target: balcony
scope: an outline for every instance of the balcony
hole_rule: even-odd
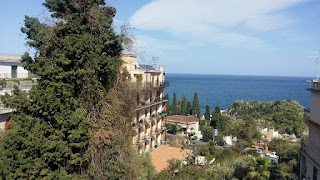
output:
[[[132,129],[135,130],[139,128],[138,124],[134,122],[133,124],[132,122]]]
[[[146,135],[148,134],[144,135],[142,139],[146,141],[149,141],[150,139],[150,135]]]
[[[167,102],[168,100],[166,98],[162,97],[163,98],[154,99],[156,100],[149,102],[151,101],[141,101],[137,107],[136,110],[144,109],[145,108],[155,105],[159,104],[163,102]]]
[[[146,123],[145,119],[143,118],[141,118],[138,122],[138,126],[141,127],[143,127]]]
[[[144,90],[149,91],[150,89],[157,88],[164,88],[169,86],[169,82],[163,81],[165,82],[145,82],[139,83],[139,86],[143,88]]]
[[[169,82],[163,81],[165,82],[160,83],[160,87],[165,88],[163,87],[168,87],[169,86]]]
[[[163,111],[158,113],[158,118],[161,118],[167,115],[166,111]]]
[[[308,141],[301,141],[301,152],[307,154],[308,152]]]
[[[313,80],[312,82],[311,80],[311,84],[310,88],[309,88],[306,90],[313,91],[320,91],[320,82],[317,80]]]
[[[153,129],[152,131],[152,135],[157,135],[158,130],[157,129]]]
[[[138,145],[143,145],[141,144],[145,143],[145,139],[143,138],[142,138],[138,141]]]
[[[145,120],[146,125],[147,124],[151,122],[151,118],[150,117],[146,117]]]

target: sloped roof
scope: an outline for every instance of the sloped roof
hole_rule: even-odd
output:
[[[198,122],[198,118],[194,116],[190,116],[176,115],[172,115],[174,116],[169,116],[167,117],[167,121],[171,121],[185,123],[194,122]]]
[[[20,63],[21,57],[22,56],[16,55],[12,55],[0,54],[0,62],[15,63]]]

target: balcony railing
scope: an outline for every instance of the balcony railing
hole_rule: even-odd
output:
[[[145,119],[141,118],[138,122],[138,125],[141,127],[146,124],[146,123]]]
[[[169,82],[163,81],[165,82],[161,82],[160,85],[160,87],[168,87],[169,86]]]
[[[160,98],[156,100],[149,102],[151,101],[141,101],[138,105],[136,109],[137,110],[149,107],[163,102],[167,101],[167,99],[163,97],[164,98]]]
[[[143,139],[142,137],[138,142],[138,144],[143,144],[145,141],[144,137]]]
[[[147,141],[150,139],[150,135],[147,134],[143,136],[143,138],[146,142]]]
[[[142,87],[146,89],[153,88],[164,88],[169,86],[169,82],[164,81],[162,82],[141,82],[139,83],[140,87]]]
[[[135,123],[132,123],[132,129],[135,130],[139,127],[137,123],[133,122]]]

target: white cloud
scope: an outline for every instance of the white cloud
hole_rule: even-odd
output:
[[[285,27],[294,22],[293,18],[283,13],[283,10],[302,2],[305,0],[217,0],[153,0],[135,12],[129,21],[132,26],[143,30],[150,31],[157,30],[164,31],[173,35],[189,39],[191,44],[214,43],[226,46],[240,45],[247,48],[257,45],[259,48],[265,46],[265,42],[260,38],[250,34],[251,32],[269,31]],[[237,27],[246,30],[246,34],[236,31]],[[203,42],[194,42],[198,38],[203,39]],[[205,39],[212,36],[217,38]]]

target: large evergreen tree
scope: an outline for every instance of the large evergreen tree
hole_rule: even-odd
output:
[[[211,116],[210,111],[210,106],[208,105],[206,105],[205,114],[205,119],[210,121],[210,114]]]
[[[188,115],[187,106],[187,100],[185,96],[183,96],[181,102],[181,113],[179,114],[184,115]]]
[[[187,101],[187,112],[188,114],[186,115],[191,115],[192,113],[192,105],[190,101]]]
[[[219,125],[220,127],[221,114],[221,110],[219,106],[216,106],[215,109],[212,114],[212,118],[210,122],[210,126],[215,127],[213,128],[218,128]]]
[[[24,67],[39,77],[37,86],[33,87],[28,96],[16,89],[13,97],[6,96],[1,99],[7,106],[15,109],[13,116],[14,128],[2,138],[0,146],[0,176],[6,179],[23,179],[46,178],[51,179],[84,178],[90,163],[90,153],[89,149],[90,139],[90,124],[101,120],[101,112],[103,97],[115,81],[122,62],[120,58],[122,48],[120,36],[116,35],[111,26],[116,9],[105,6],[104,0],[46,0],[43,5],[52,13],[53,20],[50,24],[41,22],[36,18],[25,16],[25,26],[21,31],[27,35],[27,44],[36,51],[35,57],[30,57],[27,52],[21,59]]]
[[[195,93],[194,95],[192,107],[193,111],[193,115],[195,115],[199,117],[200,117],[201,111],[200,104],[198,96],[198,93]]]

